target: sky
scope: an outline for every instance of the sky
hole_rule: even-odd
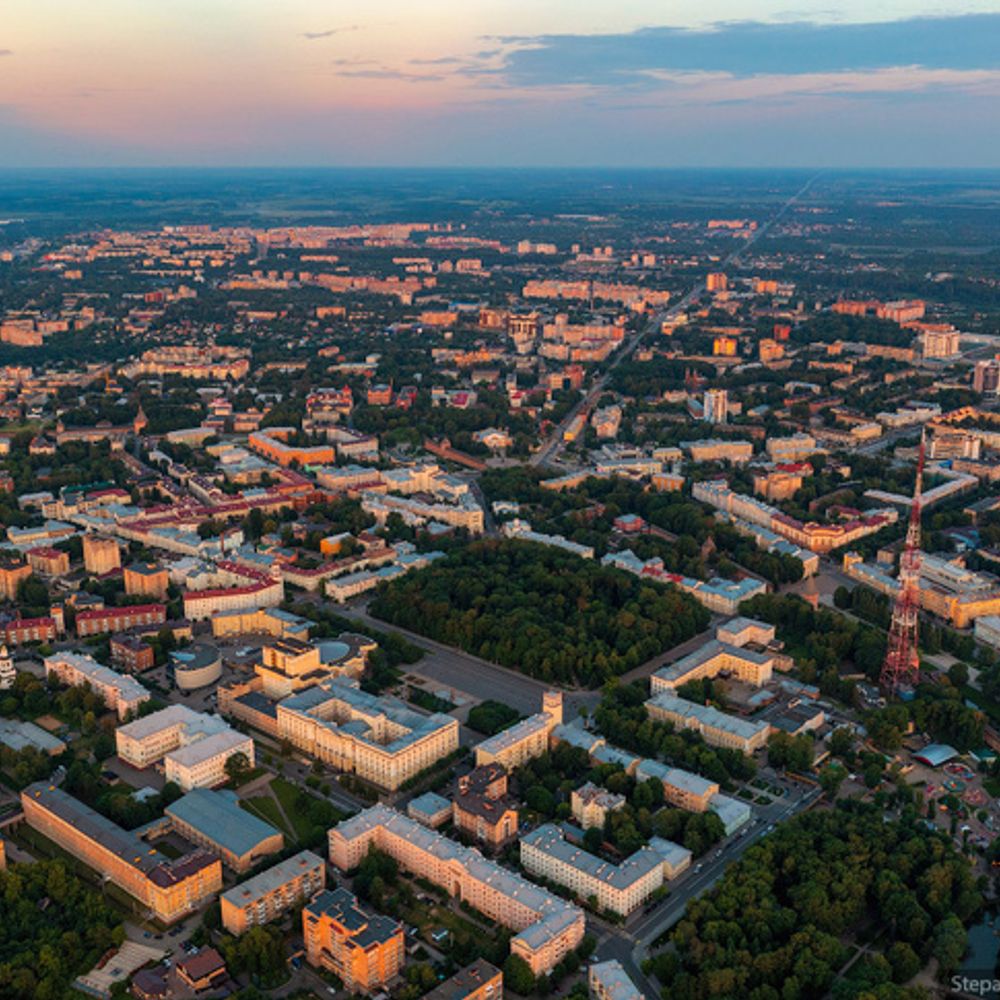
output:
[[[330,0],[3,0],[0,21],[0,166],[277,166],[1000,167],[1000,0],[715,0]]]

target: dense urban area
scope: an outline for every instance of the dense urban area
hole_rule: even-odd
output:
[[[523,172],[160,176],[7,175],[0,189],[0,997],[23,1000],[69,997],[498,1000],[502,997],[907,1000],[963,993],[962,977],[995,977],[1000,804],[1000,184],[979,178],[793,173]]]

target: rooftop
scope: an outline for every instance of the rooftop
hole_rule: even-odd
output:
[[[252,853],[262,842],[274,836],[278,831],[254,815],[240,808],[238,798],[232,791],[226,790],[215,791],[204,788],[195,788],[165,809],[166,814],[194,828],[223,850],[239,857]]]
[[[325,861],[311,851],[304,851],[269,868],[223,893],[220,898],[238,909],[242,909],[313,869],[325,869]]]

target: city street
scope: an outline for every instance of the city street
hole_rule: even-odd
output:
[[[598,941],[597,956],[601,959],[617,958],[637,984],[651,997],[659,996],[659,992],[642,972],[641,967],[656,940],[680,921],[690,901],[713,887],[730,865],[736,862],[748,848],[772,831],[777,824],[815,805],[822,793],[819,788],[806,787],[785,781],[786,795],[767,806],[755,805],[752,825],[736,832],[720,847],[715,848],[672,883],[670,895],[652,912],[633,919],[620,929],[609,930]],[[780,780],[770,777],[769,782],[781,784]]]

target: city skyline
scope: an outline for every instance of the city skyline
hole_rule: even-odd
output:
[[[0,167],[73,166],[723,166],[1000,167],[1000,138],[987,125],[1000,95],[1000,5],[974,1],[955,11],[909,0],[880,5],[877,15],[856,0],[832,10],[813,2],[791,11],[776,1],[752,6],[733,0],[705,9],[689,1],[671,7],[635,0],[611,10],[593,3],[457,3],[439,0],[414,8],[395,0],[364,6],[303,0],[281,5],[178,2],[165,8],[109,0],[84,7],[58,2],[30,6],[16,0],[0,30],[0,125],[8,138],[0,147]]]

